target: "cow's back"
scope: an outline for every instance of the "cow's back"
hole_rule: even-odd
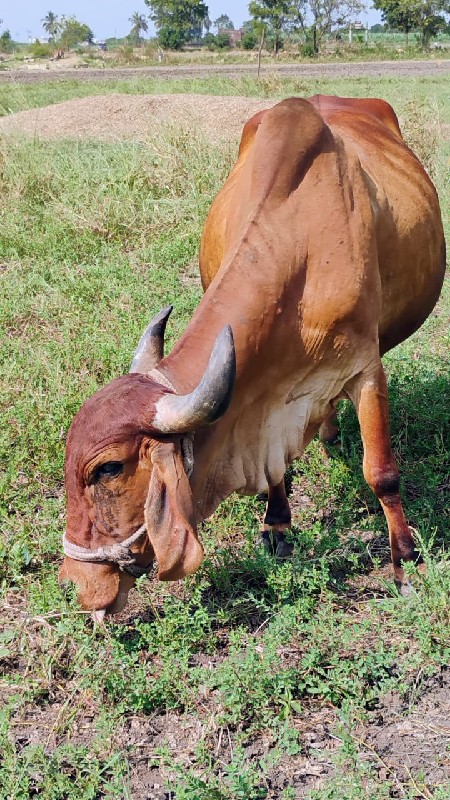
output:
[[[382,292],[382,305],[379,326],[381,351],[384,352],[403,340],[419,327],[433,308],[441,289],[444,271],[445,247],[437,194],[422,165],[403,142],[395,113],[385,101],[315,96],[307,101],[289,100],[283,102],[284,114],[277,113],[279,152],[285,156],[278,164],[278,180],[283,183],[298,181],[298,163],[307,169],[308,160],[302,135],[292,127],[294,119],[308,118],[307,132],[315,118],[308,111],[307,103],[315,109],[332,136],[337,148],[343,147],[351,160],[358,160],[365,175],[365,190],[374,210],[374,223]],[[249,163],[258,149],[259,158],[257,182],[273,182],[273,163],[263,156],[267,143],[261,144],[261,136],[268,137],[264,126],[260,127],[268,112],[259,112],[244,126],[238,160],[227,181],[213,203],[202,238],[200,262],[203,286],[208,287],[232,247],[238,246],[240,229],[244,230],[251,194],[261,193],[261,186],[249,186]],[[315,129],[306,144],[312,160],[317,154],[318,134]],[[319,186],[316,195],[311,196],[311,207],[315,208],[327,199],[321,198]],[[325,142],[326,137],[322,137],[322,148],[330,147]],[[294,158],[296,147],[302,151]],[[285,173],[291,169],[290,179]]]

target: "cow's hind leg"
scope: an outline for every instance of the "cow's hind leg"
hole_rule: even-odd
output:
[[[264,518],[263,529],[260,537],[260,541],[268,551],[280,558],[289,558],[292,554],[294,546],[287,542],[285,532],[291,527],[291,513],[288,499],[286,493],[284,478],[278,485],[269,487],[267,504]]]
[[[421,561],[420,556],[416,549],[413,537],[405,517],[399,491],[399,474],[391,447],[389,427],[388,393],[385,375],[380,361],[369,374],[361,374],[346,389],[355,405],[359,420],[364,451],[363,470],[366,481],[380,500],[388,525],[391,551],[396,583],[402,594],[409,594],[410,588],[401,561]]]

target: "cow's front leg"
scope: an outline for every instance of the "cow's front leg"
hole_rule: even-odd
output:
[[[286,530],[290,529],[291,523],[291,513],[288,499],[286,493],[284,478],[278,485],[269,487],[267,504],[264,518],[263,529],[260,537],[260,541],[268,551],[280,558],[288,558],[292,556],[293,549],[293,545],[287,542],[285,534]]]
[[[421,562],[420,554],[417,552],[412,534],[405,517],[399,491],[399,472],[392,452],[390,439],[387,383],[381,361],[369,374],[362,374],[355,379],[350,387],[346,387],[348,393],[355,405],[359,420],[364,451],[363,470],[365,479],[380,500],[388,525],[391,551],[396,583],[402,594],[408,594],[411,588],[401,564],[402,560]]]

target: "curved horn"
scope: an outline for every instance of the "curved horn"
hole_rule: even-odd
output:
[[[234,342],[231,328],[228,324],[221,332],[217,338],[206,369],[197,387],[188,395],[181,396],[165,394],[156,404],[156,415],[153,421],[153,426],[162,433],[187,433],[216,420],[225,413],[230,403],[236,372],[236,360]]]
[[[145,374],[151,371],[157,365],[164,355],[164,334],[167,321],[173,309],[173,305],[169,305],[161,310],[151,321],[147,327],[140,340],[134,355],[130,370],[130,373],[138,373]]]

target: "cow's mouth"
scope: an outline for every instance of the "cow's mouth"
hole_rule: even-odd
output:
[[[98,625],[103,625],[106,617],[115,615],[121,612],[127,604],[129,592],[134,584],[133,578],[127,575],[122,575],[119,585],[119,590],[115,598],[112,603],[104,608],[95,609],[91,611],[91,617],[94,623]]]

